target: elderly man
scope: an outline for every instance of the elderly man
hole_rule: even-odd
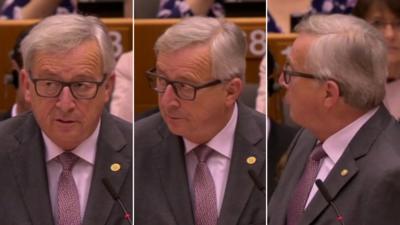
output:
[[[119,205],[108,192],[103,183],[107,182],[130,211],[132,202],[132,129],[131,124],[112,116],[104,110],[105,103],[109,100],[114,80],[113,70],[115,65],[112,46],[103,24],[96,18],[77,15],[65,15],[48,17],[35,26],[23,41],[21,47],[24,64],[21,74],[26,100],[31,103],[32,112],[7,120],[0,124],[0,163],[2,167],[0,174],[0,218],[2,224],[71,225],[127,224]]]
[[[159,113],[135,123],[135,223],[143,225],[206,225],[265,224],[265,192],[263,188],[265,181],[265,116],[237,102],[244,84],[246,43],[242,30],[232,23],[211,18],[192,17],[184,20],[168,29],[156,42],[155,47],[157,58],[155,68],[148,71],[148,78],[151,86],[158,94]],[[259,188],[255,184],[255,180],[259,182]]]
[[[287,90],[285,98],[290,106],[290,114],[294,121],[305,128],[300,131],[289,149],[289,159],[284,172],[269,205],[269,225],[299,225],[346,224],[391,225],[398,224],[400,220],[400,138],[399,124],[390,115],[382,103],[387,73],[386,48],[383,38],[380,33],[364,21],[353,17],[341,15],[312,16],[296,27],[299,34],[288,57],[288,61],[280,77],[280,82]],[[325,186],[328,196],[323,197],[321,193]],[[315,186],[317,180],[323,181],[321,186]]]

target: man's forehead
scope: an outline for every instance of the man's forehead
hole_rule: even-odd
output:
[[[292,65],[293,64],[304,64],[307,56],[308,56],[311,47],[314,41],[317,40],[318,36],[306,33],[300,33],[294,42],[287,56],[288,63]]]

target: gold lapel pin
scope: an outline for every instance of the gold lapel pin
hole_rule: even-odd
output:
[[[246,160],[247,164],[251,165],[255,164],[256,160],[256,157],[252,156],[248,157]]]
[[[348,175],[349,171],[346,169],[342,169],[340,173],[341,176],[345,176]]]
[[[118,163],[113,163],[110,168],[112,170],[110,171],[116,172],[120,170],[121,169],[121,165]]]

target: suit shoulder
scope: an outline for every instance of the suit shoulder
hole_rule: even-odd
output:
[[[396,121],[391,123],[384,129],[383,129],[381,134],[377,139],[375,145],[378,148],[383,149],[379,151],[386,155],[389,151],[390,152],[397,154],[400,158],[400,147],[399,149],[400,143],[400,124]]]
[[[8,136],[15,133],[25,122],[25,121],[31,117],[33,117],[33,114],[29,112],[30,113],[26,113],[19,116],[14,117],[1,121],[0,122],[0,137],[3,137]]]
[[[156,113],[152,115],[139,120],[135,122],[134,126],[135,128],[135,136],[137,132],[139,134],[144,132],[145,133],[151,131],[153,131],[163,123],[164,123],[160,113]]]
[[[266,115],[255,110],[244,105],[239,104],[239,117],[241,117],[247,120],[246,116],[247,117],[252,118],[257,124],[259,126],[264,130],[265,130],[266,124]]]
[[[113,115],[112,116],[112,117],[115,123],[120,129],[124,131],[128,131],[132,132],[132,123],[129,122]]]

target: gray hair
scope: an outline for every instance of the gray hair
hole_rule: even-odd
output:
[[[217,79],[228,80],[239,76],[243,81],[245,80],[246,60],[247,44],[244,33],[236,24],[219,19],[203,17],[191,17],[182,20],[182,21],[166,30],[166,32],[160,37],[158,39],[154,47],[156,54],[170,52],[184,48],[196,44],[208,44],[210,48],[210,55],[212,70],[212,76]]]
[[[109,35],[105,26],[98,18],[90,16],[85,16],[74,14],[68,15],[57,15],[48,17],[44,19],[33,28],[21,44],[21,50],[25,69],[29,70],[32,68],[34,61],[34,56],[37,52],[42,51],[52,53],[66,52],[77,47],[85,41],[96,40],[99,46],[102,55],[103,67],[103,73],[110,74],[114,69],[115,63],[114,52]]]
[[[385,84],[388,73],[387,56],[387,52],[384,39],[381,33],[366,22],[353,16],[339,15],[315,15],[308,18],[303,21],[295,28],[297,32],[315,35],[319,38],[311,45],[306,62],[306,66],[315,74],[324,80],[332,79],[338,82],[341,93],[346,103],[354,107],[362,109],[370,109],[379,105],[383,100],[385,93]]]

